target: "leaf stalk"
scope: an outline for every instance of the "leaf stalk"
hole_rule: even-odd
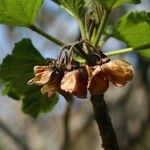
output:
[[[109,15],[110,12],[106,10],[104,13],[104,16],[103,14],[101,22],[98,28],[98,30],[93,42],[92,42],[94,47],[97,47],[99,43],[99,41],[103,32],[105,25],[107,21],[107,19]]]
[[[65,44],[63,42],[52,36],[48,34],[38,27],[34,25],[29,26],[30,29],[35,32],[43,36],[54,43],[60,46],[63,46]]]
[[[150,44],[145,44],[145,45],[134,47],[124,48],[126,49],[115,50],[110,52],[104,53],[108,56],[118,55],[125,54],[131,52],[139,51],[142,50],[149,49],[150,48]]]

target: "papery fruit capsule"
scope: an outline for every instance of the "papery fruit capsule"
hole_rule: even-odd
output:
[[[58,71],[54,70],[51,75],[50,79],[47,84],[44,85],[41,89],[42,94],[48,93],[48,97],[52,97],[54,94],[55,96],[56,90],[57,92],[60,87],[61,80],[62,78],[62,73]]]
[[[120,59],[116,59],[111,61],[107,63],[106,63],[101,66],[102,68],[106,73],[108,77],[109,81],[111,81],[115,86],[119,87],[123,86],[129,81],[133,78],[134,73],[134,69],[133,69],[132,65],[130,65],[127,61]]]
[[[47,66],[35,66],[34,69],[35,77],[32,79],[28,81],[29,86],[30,85],[35,84],[39,85],[43,85],[43,87],[41,89],[42,94],[48,93],[48,97],[50,97],[54,96],[56,92],[60,87],[60,83],[63,76],[63,72],[59,71],[58,68],[55,67],[51,65]]]
[[[41,85],[46,84],[48,82],[53,71],[52,68],[52,66],[36,66],[33,68],[34,70],[35,77],[32,79],[28,81],[29,86],[30,85],[34,84]]]
[[[86,98],[87,96],[87,81],[88,83],[87,75],[85,67],[81,67],[80,69],[71,71],[72,72],[67,72],[64,76],[61,82],[61,90],[66,91],[64,92],[68,92],[72,94],[73,94],[79,98]]]
[[[104,93],[108,88],[109,87],[109,83],[108,79],[105,75],[101,69],[101,68],[100,64],[99,66],[96,66],[94,71],[92,72],[92,76],[89,78],[88,87],[89,90],[92,95],[100,95]]]

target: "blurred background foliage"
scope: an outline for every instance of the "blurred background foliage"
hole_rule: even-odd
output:
[[[32,150],[65,150],[67,146],[71,150],[100,150],[100,139],[98,129],[92,114],[92,109],[89,99],[81,100],[74,97],[72,102],[67,103],[61,96],[58,103],[52,112],[42,115],[36,119],[30,117],[21,112],[21,103],[13,100],[6,96],[0,96],[0,150],[21,150],[25,149]],[[135,67],[135,75],[133,80],[126,86],[122,88],[116,88],[111,86],[105,95],[105,97],[115,130],[117,135],[121,150],[149,150],[150,148],[150,92],[150,60],[142,57],[137,54],[133,53],[119,56],[124,58],[130,62]],[[45,0],[44,4],[40,11],[36,20],[36,24],[48,32],[54,35],[65,42],[73,42],[80,37],[79,29],[75,20],[55,4],[49,0]],[[0,63],[7,54],[10,54],[15,42],[20,41],[23,37],[31,38],[34,45],[41,53],[46,58],[55,58],[60,51],[60,47],[52,43],[28,29],[24,28],[0,25]],[[150,0],[143,0],[141,4],[137,5],[126,5],[113,11],[113,12],[109,19],[109,24],[114,24],[115,20],[129,10],[143,10],[150,11]],[[126,46],[116,39],[110,38],[102,49],[105,51],[123,48]],[[0,90],[2,90],[2,86],[0,83]]]

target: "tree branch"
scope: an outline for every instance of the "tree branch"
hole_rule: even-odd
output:
[[[103,95],[97,96],[92,95],[91,98],[92,106],[93,104],[94,115],[97,122],[97,123],[100,133],[102,140],[102,147],[106,150],[119,150],[119,148],[116,135],[115,136],[115,132],[112,125],[110,117],[108,114],[106,104],[104,100],[104,96]]]

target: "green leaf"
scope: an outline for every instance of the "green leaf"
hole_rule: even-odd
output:
[[[126,14],[122,17],[120,19],[117,23],[114,30],[114,36],[119,39],[127,43],[128,46],[135,47],[144,45],[149,44],[150,44],[150,13],[148,12],[143,11],[141,12],[130,12]],[[148,49],[140,51],[140,54],[144,56],[150,57],[150,49]]]
[[[5,88],[3,89],[3,93],[1,94],[7,95],[15,100],[20,100],[21,98],[21,97],[17,90],[10,85],[12,84],[7,83],[9,84],[5,83]]]
[[[5,24],[7,24],[19,26],[26,26],[26,27],[31,25],[35,19],[38,11],[41,6],[43,2],[43,0],[0,0],[0,23]]]
[[[57,102],[58,100],[58,95],[55,95],[52,99],[48,99],[47,96],[48,95],[42,95],[40,91],[40,87],[36,87],[38,86],[35,87],[28,89],[29,90],[25,92],[26,96],[23,99],[23,105],[22,109],[25,113],[29,114],[33,117],[36,118],[39,114],[40,113],[45,113],[51,111]]]
[[[12,55],[8,55],[3,61],[3,62],[0,67],[0,79],[4,85],[5,86],[4,93],[9,94],[7,95],[17,100],[20,99],[23,101],[23,111],[28,114],[29,114],[34,117],[37,117],[40,113],[45,112],[52,109],[56,103],[58,99],[56,95],[53,99],[50,99],[46,96],[42,95],[40,91],[40,87],[36,86],[31,86],[27,85],[27,81],[31,79],[34,76],[33,71],[33,67],[36,65],[41,65],[45,64],[45,60],[41,55],[33,46],[30,40],[28,39],[23,39],[23,40],[16,44],[14,49],[12,53]]]
[[[148,58],[150,58],[150,48],[148,49],[147,49],[137,52],[142,56]]]
[[[15,47],[12,53],[12,55],[9,55],[4,59],[0,69],[0,77],[4,83],[8,83],[8,81],[11,86],[16,88],[19,93],[23,94],[26,88],[28,87],[26,83],[30,79],[34,76],[33,73],[33,67],[36,65],[44,63],[45,60],[44,59],[41,55],[33,46],[30,40],[26,39],[23,39],[22,41],[16,44],[15,43]]]
[[[130,3],[137,4],[141,2],[141,0],[97,0],[102,6],[108,10],[110,10],[120,6],[124,4],[125,3]]]
[[[82,18],[84,11],[84,4],[85,4],[84,0],[51,0],[60,5],[68,12],[73,16],[77,18]]]

